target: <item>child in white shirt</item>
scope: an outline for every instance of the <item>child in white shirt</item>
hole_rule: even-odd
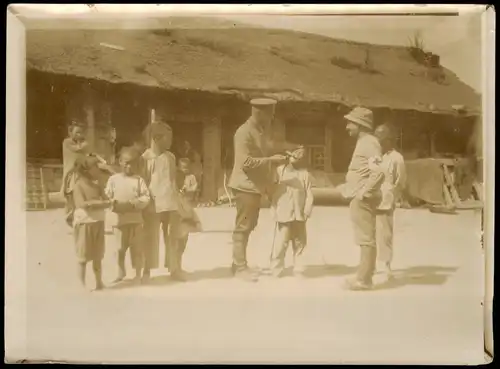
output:
[[[305,166],[305,152],[302,147],[290,154],[288,164],[282,165],[277,168],[277,182],[274,189],[272,199],[272,205],[274,212],[276,224],[276,242],[273,248],[272,265],[272,271],[274,276],[278,277],[282,276],[284,269],[284,260],[289,243],[292,242],[294,257],[294,274],[302,277],[304,270],[302,259],[307,242],[306,222],[310,218],[313,208],[313,197],[311,189],[311,182],[310,175]]]
[[[105,191],[106,195],[112,202],[112,211],[117,214],[117,223],[114,230],[118,245],[118,275],[114,282],[116,283],[121,281],[126,277],[125,262],[126,251],[130,249],[132,266],[135,270],[135,281],[140,281],[143,264],[142,263],[143,222],[142,212],[148,205],[150,201],[150,194],[145,182],[140,176],[136,174],[138,170],[137,163],[139,156],[137,151],[132,148],[126,148],[121,151],[119,161],[122,172],[115,174],[109,178]]]

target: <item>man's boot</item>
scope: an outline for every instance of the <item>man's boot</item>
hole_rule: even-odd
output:
[[[247,265],[246,260],[246,250],[249,237],[249,234],[241,232],[234,232],[233,235],[233,260],[232,269],[233,275],[237,278],[247,282],[256,282],[258,279],[256,275],[251,272]]]
[[[360,246],[360,262],[357,273],[356,277],[348,279],[346,282],[346,287],[351,290],[368,290],[373,288],[373,283],[372,278],[375,271],[376,263],[376,257],[377,251],[376,247],[368,246]]]

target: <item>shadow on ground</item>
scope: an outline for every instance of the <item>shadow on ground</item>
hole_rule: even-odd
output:
[[[453,267],[427,266],[416,266],[401,270],[394,270],[394,278],[391,279],[383,283],[376,285],[374,289],[377,290],[390,289],[402,287],[408,285],[443,285],[453,273],[459,268]]]
[[[331,264],[327,264],[325,265],[314,265],[306,266],[304,273],[304,278],[318,278],[332,276],[339,276],[353,274],[356,270],[356,266],[351,266]]]
[[[394,278],[384,282],[375,285],[374,290],[379,290],[399,288],[409,285],[443,285],[448,279],[458,269],[453,267],[425,266],[416,266],[407,269],[393,270]],[[306,278],[319,278],[333,276],[342,276],[353,275],[356,271],[356,267],[343,265],[316,265],[314,266],[307,266],[303,276]],[[198,270],[190,273],[186,273],[187,283],[205,280],[219,280],[233,278],[229,268],[225,267],[219,267],[214,269],[204,270]],[[169,275],[154,276],[147,282],[146,286],[164,286],[179,283],[172,280]],[[128,288],[136,288],[145,285],[143,284],[134,282],[131,278],[118,283],[108,285],[107,289],[114,290]],[[284,276],[293,274],[291,268],[287,268]],[[261,272],[261,276],[267,273]]]
[[[229,267],[219,267],[214,269],[204,270],[199,270],[188,273],[187,277],[189,281],[212,280],[225,279],[232,278],[233,276]]]
[[[202,280],[210,280],[225,279],[233,277],[229,267],[220,267],[216,268],[207,270],[199,270],[187,273],[186,274],[187,279],[186,283],[194,282]],[[163,286],[175,284],[183,282],[177,282],[171,279],[167,273],[166,275],[157,276],[153,277],[145,284],[137,283],[130,279],[125,280],[121,282],[114,284],[110,284],[106,289],[118,290],[116,289],[133,288],[143,286]]]

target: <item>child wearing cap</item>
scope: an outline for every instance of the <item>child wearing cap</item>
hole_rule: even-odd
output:
[[[302,277],[304,269],[303,260],[303,255],[307,242],[306,222],[310,218],[313,208],[313,197],[311,189],[311,181],[310,174],[305,165],[305,152],[302,147],[289,154],[289,163],[278,166],[276,170],[277,178],[272,197],[272,206],[274,213],[276,224],[276,248],[273,244],[273,253],[271,262],[272,272],[274,276],[281,277],[284,270],[284,264],[286,252],[290,242],[292,243],[294,258],[294,274]]]
[[[117,240],[118,248],[118,274],[115,283],[122,281],[126,277],[125,261],[126,251],[130,250],[132,265],[135,271],[135,281],[139,281],[141,277],[142,265],[142,243],[143,221],[142,212],[150,202],[150,196],[149,191],[143,178],[138,175],[138,160],[139,154],[135,148],[125,148],[120,151],[119,162],[122,172],[115,174],[109,178],[105,192],[108,198],[113,202],[112,207],[112,211],[117,214],[117,222],[113,229]]]
[[[105,217],[104,209],[110,206],[111,202],[105,197],[103,186],[99,183],[100,171],[98,167],[98,159],[90,156],[85,156],[76,159],[73,170],[74,178],[72,188],[72,202],[74,206],[73,222],[74,238],[78,263],[78,274],[80,282],[85,286],[86,268],[88,262],[92,262],[96,285],[95,289],[100,291],[104,286],[102,280],[102,260],[104,256],[105,246],[105,227],[104,223]]]

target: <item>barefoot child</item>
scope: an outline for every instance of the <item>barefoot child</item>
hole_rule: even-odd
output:
[[[104,223],[105,217],[104,209],[110,206],[111,202],[106,199],[103,188],[99,182],[100,172],[98,165],[99,160],[95,157],[88,156],[76,158],[74,169],[74,182],[72,188],[72,199],[74,206],[73,222],[74,232],[74,237],[79,268],[78,271],[80,281],[85,287],[86,266],[88,262],[92,262],[96,285],[96,290],[101,290],[104,286],[102,280],[102,260],[104,256],[105,246],[105,227]]]
[[[142,267],[142,241],[143,223],[142,210],[150,203],[150,196],[145,181],[137,174],[138,168],[137,169],[139,153],[133,148],[123,148],[119,157],[119,162],[122,172],[111,176],[108,181],[105,192],[107,196],[112,202],[112,211],[117,214],[117,224],[113,228],[116,236],[118,247],[118,274],[115,283],[122,281],[126,276],[125,261],[126,251],[130,250],[132,265],[135,271],[135,281],[139,281],[141,277]]]
[[[181,158],[179,161],[179,169],[177,175],[177,185],[179,189],[179,200],[178,215],[173,225],[173,229],[176,247],[177,263],[176,267],[180,274],[185,275],[182,266],[182,258],[187,245],[189,233],[193,232],[197,232],[201,230],[201,223],[194,209],[196,205],[196,200],[198,188],[198,184],[195,176],[191,171],[191,161],[187,158]]]
[[[302,264],[303,253],[307,243],[306,224],[311,215],[313,207],[313,196],[311,190],[311,184],[310,175],[304,165],[305,153],[303,148],[294,151],[289,157],[289,164],[281,165],[277,168],[277,182],[274,189],[272,199],[272,204],[276,222],[276,246],[273,250],[271,266],[273,275],[279,277],[283,275],[285,257],[289,242],[292,242],[294,257],[294,275],[301,276],[303,272],[303,262]]]

